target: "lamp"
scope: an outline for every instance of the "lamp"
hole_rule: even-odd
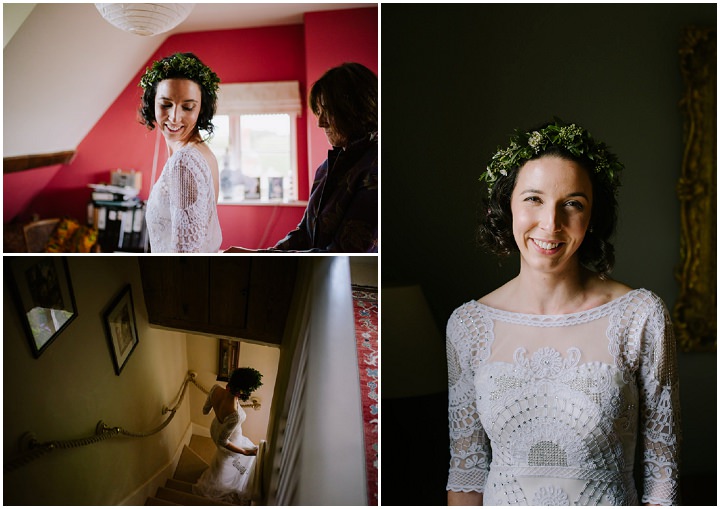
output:
[[[104,19],[114,26],[139,36],[151,36],[167,32],[185,20],[193,8],[195,4],[177,4],[171,3],[155,4],[137,3],[109,4],[99,3],[94,5]]]
[[[381,392],[382,398],[403,398],[436,394],[447,390],[447,371],[445,347],[445,339],[438,329],[420,286],[382,287],[382,373]]]
[[[446,485],[449,454],[447,369],[444,337],[441,333],[419,285],[406,286],[382,286],[381,356],[382,470],[382,500],[384,505],[428,505],[441,506],[447,503]],[[412,485],[411,491],[405,488]]]

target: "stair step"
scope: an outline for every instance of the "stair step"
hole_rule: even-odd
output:
[[[204,470],[206,470],[209,466],[200,456],[191,449],[186,446],[184,446],[177,468],[173,477],[178,480],[187,482],[192,484],[196,482]]]
[[[145,505],[180,505],[166,500],[165,500],[154,497],[148,497],[146,501]]]
[[[156,496],[157,498],[172,502],[181,505],[199,505],[203,506],[216,505],[232,505],[222,502],[221,502],[204,497],[180,491],[165,487],[159,487]]]
[[[193,493],[192,488],[193,484],[191,483],[175,479],[169,478],[166,482],[165,486],[172,489],[188,493]]]
[[[216,447],[211,438],[199,435],[193,434],[188,447],[201,457],[206,463],[211,464],[216,452]]]

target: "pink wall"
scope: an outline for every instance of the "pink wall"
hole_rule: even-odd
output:
[[[52,165],[54,166],[45,167],[8,174],[3,177],[4,194],[3,205],[3,212],[4,224],[16,219],[21,222],[29,218],[33,211],[29,206],[35,196],[50,182],[62,166],[60,165]],[[28,217],[23,217],[24,213]]]
[[[305,26],[306,72],[308,91],[312,84],[331,68],[346,62],[357,62],[378,73],[378,10],[376,7],[333,11],[306,12],[304,19]],[[328,143],[323,131],[317,128],[317,121],[312,112],[308,111],[308,141],[310,162],[309,167],[311,180],[316,169],[327,157]]]
[[[328,68],[346,61],[358,61],[377,70],[377,8],[306,14],[305,26],[298,25],[177,34],[169,37],[142,67],[77,148],[76,158],[68,165],[4,175],[4,222],[17,218],[26,221],[34,212],[43,217],[69,216],[84,219],[90,191],[86,184],[107,181],[112,168],[135,169],[143,172],[142,198],[148,198],[157,131],[149,131],[136,120],[141,91],[137,84],[145,67],[155,60],[178,51],[194,53],[218,74],[224,83],[296,80],[300,82],[301,94],[306,97],[309,80],[314,81]],[[233,245],[251,248],[270,247],[297,225],[304,211],[303,207],[245,206],[219,205],[219,214],[223,236],[222,250]],[[303,113],[297,123],[299,180],[298,187],[300,200],[307,199],[315,170],[325,157],[328,145],[323,132],[317,128],[303,100]],[[165,145],[161,138],[156,180],[167,157]],[[310,145],[315,149],[312,167],[308,166]]]

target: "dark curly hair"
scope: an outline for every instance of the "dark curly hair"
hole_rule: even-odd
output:
[[[553,145],[529,160],[537,159],[547,156],[553,156],[574,162],[586,170],[592,183],[593,197],[590,225],[578,250],[580,262],[588,268],[598,273],[601,278],[606,279],[612,270],[615,262],[614,247],[609,239],[614,235],[617,223],[617,201],[614,193],[608,182],[598,177],[597,173],[593,171],[594,163],[586,157],[577,158],[562,147]],[[500,175],[490,195],[483,203],[483,213],[477,235],[479,244],[495,255],[505,257],[518,250],[513,234],[512,225],[511,199],[515,186],[519,169],[528,161],[524,160],[520,164],[506,175]],[[537,129],[543,129],[546,124]]]
[[[328,71],[312,85],[309,96],[309,105],[313,113],[319,117],[325,110],[338,132],[349,140],[357,139],[378,130],[378,79],[376,74],[366,67],[358,63],[345,63]]]
[[[217,106],[217,101],[216,94],[212,93],[198,80],[188,76],[181,71],[172,69],[164,79],[190,79],[199,85],[201,92],[201,105],[197,123],[192,137],[199,137],[199,131],[202,130],[208,132],[208,139],[214,131],[214,126],[212,120],[216,112]],[[158,84],[161,80],[154,83],[144,91],[139,111],[140,117],[140,123],[144,124],[150,130],[154,130],[156,121],[155,114],[155,101]],[[183,56],[195,59],[203,65],[199,58],[192,53],[182,53]],[[160,62],[170,62],[176,54],[163,58]]]
[[[246,367],[234,369],[231,375],[227,387],[229,391],[243,401],[247,401],[251,393],[263,385],[261,381],[263,375],[254,368]]]

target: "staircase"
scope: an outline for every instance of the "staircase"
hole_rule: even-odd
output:
[[[232,505],[193,494],[192,486],[211,462],[215,451],[215,446],[210,438],[193,435],[189,445],[184,447],[173,477],[167,480],[165,486],[159,487],[155,496],[147,499],[145,505],[199,505],[203,506]]]

